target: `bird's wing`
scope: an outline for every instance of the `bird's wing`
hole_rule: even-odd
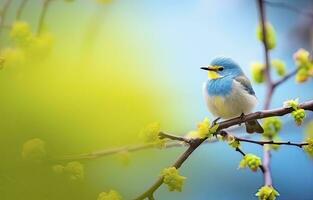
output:
[[[254,95],[255,95],[255,93],[249,80],[246,76],[237,76],[234,80],[240,83],[249,94]]]

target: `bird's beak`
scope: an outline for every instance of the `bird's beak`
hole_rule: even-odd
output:
[[[218,71],[218,68],[214,66],[206,66],[208,67],[203,67],[199,68],[207,71]]]

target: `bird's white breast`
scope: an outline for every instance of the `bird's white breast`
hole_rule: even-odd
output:
[[[242,85],[238,81],[234,80],[233,81],[232,87],[232,91],[229,95],[225,96],[213,96],[209,95],[207,87],[207,83],[204,84],[203,89],[205,100],[207,104],[209,111],[214,115],[226,119],[240,116],[242,113],[246,114],[250,113],[257,104],[257,98],[253,95],[249,94]]]

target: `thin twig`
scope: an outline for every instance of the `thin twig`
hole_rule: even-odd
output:
[[[262,28],[262,33],[264,50],[265,60],[265,71],[267,87],[267,93],[264,105],[264,109],[269,109],[271,101],[275,87],[273,85],[271,77],[270,68],[270,63],[269,52],[267,36],[266,23],[266,15],[263,0],[257,0],[258,4],[258,8],[260,17],[260,21]],[[263,150],[263,159],[264,177],[264,181],[265,185],[272,185],[272,180],[270,168],[270,160],[271,154],[270,150],[264,147]]]
[[[21,17],[25,7],[29,0],[22,0],[20,4],[19,5],[16,15],[16,20],[19,20]]]
[[[246,156],[246,155],[238,146],[235,150],[241,154],[242,156]],[[259,167],[263,174],[265,172],[264,169],[263,165],[259,165]]]
[[[44,0],[42,9],[40,15],[38,25],[37,31],[37,35],[40,35],[43,29],[45,21],[46,16],[49,6],[52,1],[53,0]]]
[[[259,119],[274,116],[280,116],[285,115],[292,112],[294,110],[291,108],[279,108],[277,109],[260,111],[246,115],[243,120],[242,117],[239,117],[224,121],[217,123],[219,126],[217,131],[236,125],[240,124],[247,121]],[[202,139],[193,139],[189,147],[177,160],[172,166],[178,169],[199,146],[208,138],[204,138]],[[137,200],[142,200],[150,196],[162,185],[163,181],[163,177],[160,177],[157,181],[142,194],[136,198],[134,199]],[[313,99],[312,101],[308,101],[299,105],[300,108],[307,110],[313,111]],[[263,162],[264,177],[268,173],[267,168],[266,170]],[[264,159],[266,160],[265,164],[269,166],[268,160],[266,159],[270,158],[268,157]]]
[[[273,87],[275,88],[286,81],[290,78],[297,74],[297,73],[301,68],[302,67],[298,67],[296,68],[292,71],[290,72],[279,80],[273,83]]]
[[[1,33],[1,29],[4,27],[5,23],[6,15],[9,8],[12,2],[12,0],[6,0],[6,2],[5,2],[3,7],[0,13],[0,31]]]
[[[303,148],[301,147],[305,146],[309,144],[306,142],[296,143],[288,141],[286,142],[276,142],[272,140],[270,141],[260,141],[247,139],[243,138],[235,137],[236,140],[243,142],[251,143],[256,144],[263,146],[267,144],[279,145],[283,145],[296,146],[300,148]]]
[[[262,141],[257,140],[253,140],[248,138],[244,138],[231,134],[226,131],[222,130],[223,131],[219,131],[217,134],[221,135],[223,137],[231,136],[232,137],[236,140],[242,142],[257,144],[258,145],[263,146],[267,144],[279,145],[283,145],[296,146],[300,148],[302,148],[303,146],[310,145],[306,142],[297,143],[288,141],[287,142],[279,141],[281,142],[276,142],[272,140],[265,141],[261,140]]]
[[[187,143],[190,143],[190,140],[185,138],[185,137],[178,136],[162,132],[161,133],[160,131],[159,136],[161,139],[167,138],[173,140],[179,141]]]

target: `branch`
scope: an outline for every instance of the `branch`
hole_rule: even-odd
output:
[[[19,20],[20,19],[24,9],[29,0],[22,0],[18,8],[16,15],[16,20]]]
[[[234,150],[236,150],[238,152],[243,156],[247,155],[238,147]],[[265,171],[263,165],[260,165],[259,167],[263,174]]]
[[[12,0],[6,0],[6,2],[4,4],[3,8],[1,9],[0,16],[0,31],[1,33],[1,29],[4,27],[5,23],[4,25],[5,21],[7,12],[12,2]]]
[[[297,73],[301,68],[302,67],[298,67],[296,68],[292,71],[290,72],[279,80],[273,83],[273,87],[275,88],[286,81],[293,76],[297,74]]]
[[[216,133],[224,137],[228,136],[232,136],[235,140],[242,142],[251,143],[263,146],[267,144],[279,145],[283,145],[296,146],[300,148],[304,147],[302,146],[310,145],[306,142],[296,143],[288,141],[286,142],[276,142],[272,140],[268,141],[263,141],[253,140],[246,138],[242,138],[229,133],[223,130]]]
[[[74,160],[86,160],[97,159],[102,157],[114,155],[123,152],[134,152],[143,150],[147,149],[151,149],[155,148],[155,143],[149,143],[145,144],[141,144],[128,146],[119,147],[115,148],[111,148],[100,150],[94,152],[81,154],[73,155],[69,155],[54,157],[49,159],[48,161],[53,162],[69,161]],[[186,145],[185,143],[173,141],[171,142],[167,142],[165,147],[163,148],[167,149],[175,147],[185,147]],[[210,138],[203,143],[205,144],[209,144],[213,143],[218,142],[218,139],[214,138]],[[247,138],[251,136],[246,134],[241,136],[241,138]]]
[[[282,116],[290,113],[295,110],[292,109],[294,108],[286,108],[282,107],[282,108],[273,109],[269,110],[265,110],[252,113],[244,116],[243,118],[239,116],[239,117],[234,118],[217,123],[218,124],[219,124],[218,130],[226,129],[227,128],[237,125],[241,124],[241,123],[253,120],[261,119],[270,117],[275,116]],[[305,110],[313,111],[313,100],[312,100],[299,104],[299,107]]]
[[[159,135],[160,139],[168,138],[169,139],[183,142],[188,143],[192,142],[190,141],[192,140],[187,139],[184,137],[174,135],[165,133],[164,132],[160,132]]]
[[[293,108],[277,108],[279,109],[266,110],[253,113],[246,115],[243,118],[239,116],[239,117],[224,121],[217,123],[219,126],[217,130],[217,132],[232,126],[241,124],[242,123],[248,121],[253,120],[270,117],[273,116],[281,116],[285,115],[294,111]],[[190,143],[188,144],[190,145],[188,149],[182,154],[172,166],[176,168],[177,169],[181,167],[181,166],[196,149],[208,138],[204,138],[202,139],[192,139]],[[163,181],[163,177],[160,177],[155,183],[142,194],[136,198],[134,199],[137,200],[142,200],[150,196],[162,185]],[[313,100],[305,102],[299,105],[299,107],[305,110],[308,110],[313,111]],[[269,166],[268,159],[270,157],[265,157],[265,162],[264,160],[262,169],[263,167],[264,176],[268,176],[268,172],[264,165]],[[180,137],[172,137],[175,138],[175,139]],[[240,152],[241,154],[244,152]]]
[[[267,39],[266,21],[264,4],[263,0],[257,0],[258,4],[258,8],[260,17],[260,21],[262,26],[262,31],[263,41],[265,60],[265,71],[267,86],[267,95],[265,100],[264,109],[269,109],[271,100],[272,98],[275,87],[273,85],[271,77],[270,68],[270,64],[269,59],[270,61],[269,55],[269,51]],[[263,161],[264,175],[264,179],[265,185],[272,185],[272,181],[270,167],[270,159],[271,155],[270,150],[266,149],[268,148],[263,148]]]
[[[44,24],[46,16],[49,6],[52,1],[53,0],[44,0],[42,9],[40,15],[38,25],[37,31],[37,35],[41,35],[40,34],[42,31]]]

